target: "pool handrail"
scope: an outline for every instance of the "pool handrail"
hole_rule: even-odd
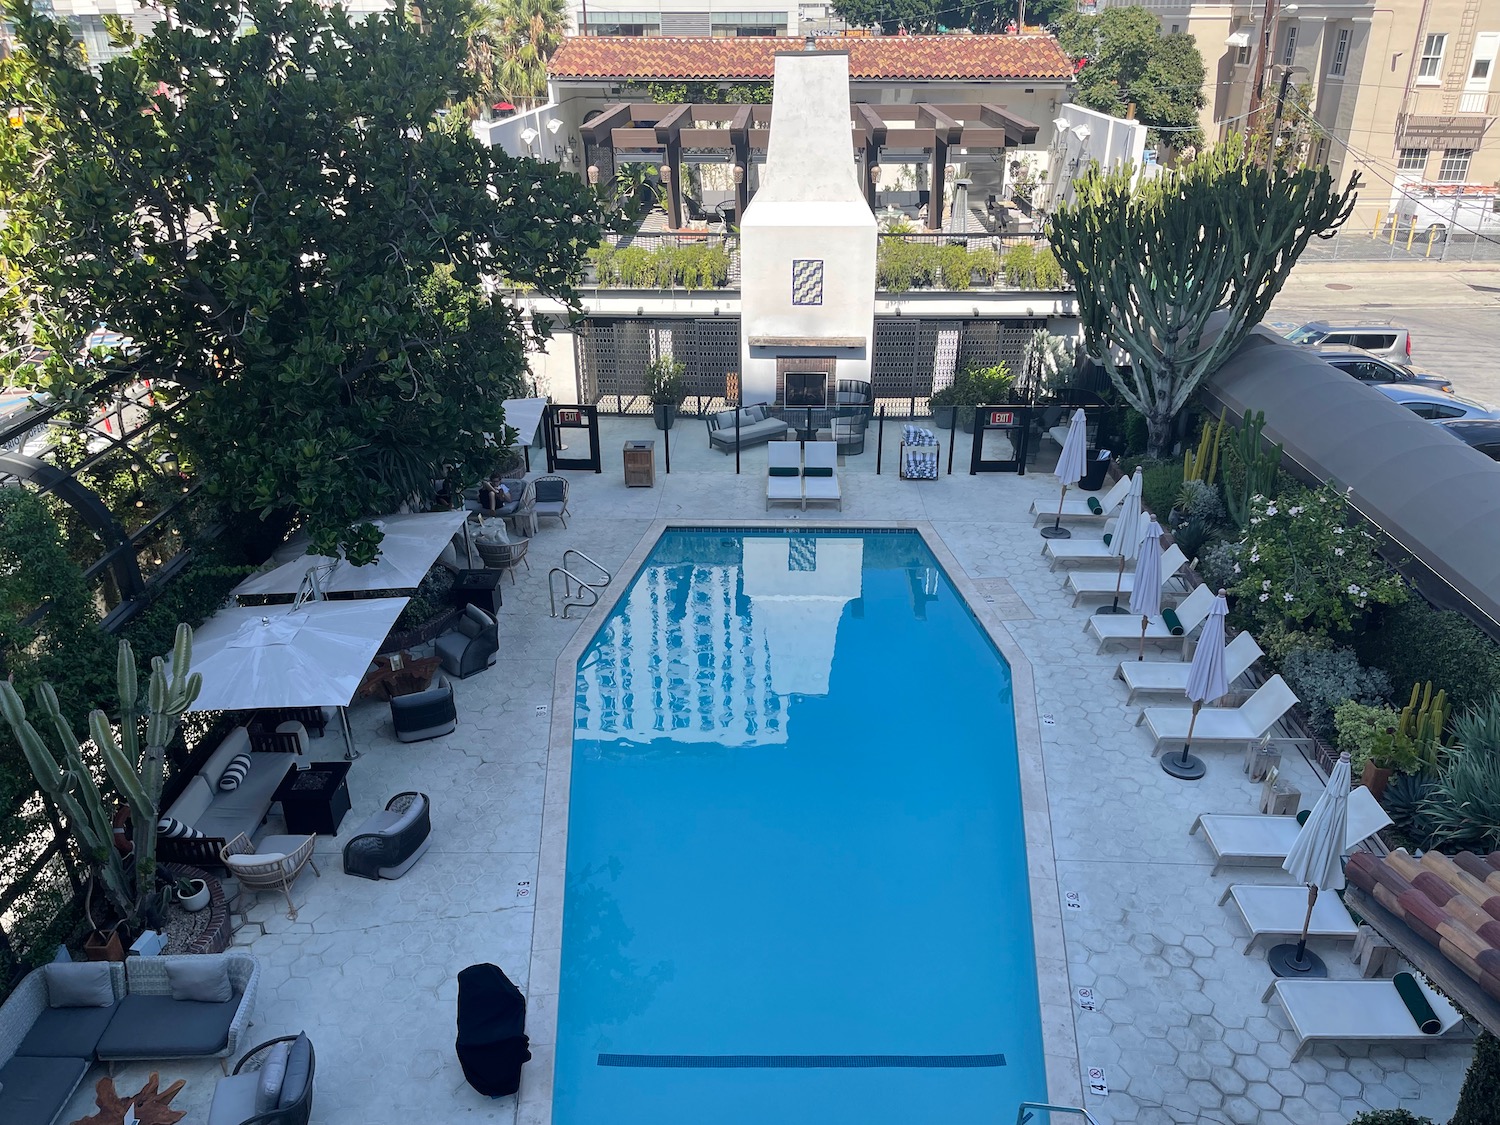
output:
[[[1049,1113],[1056,1112],[1075,1114],[1079,1114],[1088,1125],[1099,1125],[1086,1109],[1078,1107],[1031,1102],[1021,1102],[1018,1107],[1016,1125],[1026,1125],[1030,1118],[1030,1111],[1043,1110]]]

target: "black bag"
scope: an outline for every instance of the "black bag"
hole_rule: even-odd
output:
[[[494,1097],[514,1094],[519,1090],[521,1066],[531,1059],[528,1036],[524,1033],[526,998],[497,965],[485,963],[467,967],[458,974],[456,1051],[466,1080],[479,1093]]]

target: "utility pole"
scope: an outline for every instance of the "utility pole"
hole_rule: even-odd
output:
[[[1287,65],[1281,78],[1278,94],[1276,101],[1269,141],[1268,160],[1275,162],[1277,155],[1277,149],[1279,138],[1279,129],[1290,81],[1294,68]]]
[[[1278,9],[1278,0],[1265,0],[1264,8],[1256,46],[1256,63],[1246,123],[1246,133],[1254,129],[1255,119],[1261,107],[1266,66],[1268,57],[1275,45],[1271,38]]]

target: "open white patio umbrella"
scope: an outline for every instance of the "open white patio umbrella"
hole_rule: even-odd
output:
[[[469,513],[462,511],[391,514],[371,521],[384,532],[377,561],[360,567],[322,554],[303,554],[268,571],[250,576],[233,590],[234,595],[297,595],[312,570],[321,593],[415,589],[454,535],[465,526]]]
[[[1060,527],[1060,518],[1068,487],[1079,482],[1084,474],[1087,442],[1086,417],[1083,408],[1077,408],[1072,416],[1054,474],[1062,484],[1057,516],[1052,528],[1043,528],[1040,533],[1046,538],[1071,538],[1071,531]]]
[[[1128,604],[1129,612],[1141,614],[1141,638],[1137,660],[1143,660],[1145,634],[1151,617],[1160,612],[1161,576],[1161,540],[1162,530],[1155,519],[1151,517],[1137,535],[1136,558],[1133,589]]]
[[[1098,614],[1123,614],[1131,611],[1119,605],[1120,588],[1126,563],[1136,559],[1141,541],[1143,527],[1142,520],[1142,504],[1143,472],[1138,466],[1132,477],[1107,547],[1110,554],[1118,557],[1117,581],[1115,593],[1110,605],[1096,610]]]
[[[1348,799],[1351,787],[1351,758],[1347,751],[1342,753],[1331,774],[1327,786],[1299,833],[1283,864],[1283,869],[1308,888],[1308,902],[1301,939],[1295,944],[1277,945],[1269,951],[1268,962],[1277,977],[1321,978],[1327,976],[1327,970],[1318,955],[1307,952],[1306,945],[1313,910],[1320,892],[1341,889],[1346,885],[1342,857],[1346,845]]]
[[[304,602],[301,606],[235,607],[219,611],[194,632],[193,671],[202,674],[202,688],[192,708],[197,711],[298,707],[337,707],[350,758],[356,757],[344,709],[352,699],[375,655],[409,599],[399,598]]]
[[[1208,613],[1189,671],[1186,693],[1192,704],[1192,711],[1188,730],[1181,756],[1167,754],[1162,757],[1162,770],[1181,780],[1199,780],[1207,770],[1203,762],[1190,754],[1190,744],[1197,717],[1203,705],[1219,700],[1228,690],[1225,656],[1225,621],[1227,614],[1227,599],[1224,591],[1220,590]]]

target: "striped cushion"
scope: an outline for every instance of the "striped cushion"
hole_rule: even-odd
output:
[[[204,833],[194,827],[169,816],[162,816],[158,822],[158,831],[160,836],[167,839],[199,839],[206,838]]]
[[[251,763],[251,757],[249,752],[244,752],[235,756],[226,767],[220,778],[218,785],[219,790],[227,792],[236,790],[240,785],[248,773]]]

